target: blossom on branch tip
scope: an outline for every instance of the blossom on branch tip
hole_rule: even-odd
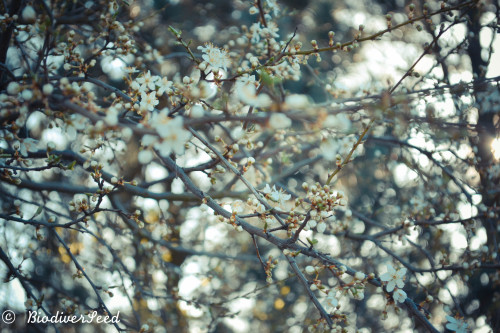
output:
[[[209,65],[204,69],[205,73],[212,71],[216,72],[220,69],[227,71],[227,68],[230,64],[230,60],[228,56],[228,52],[225,50],[217,47],[210,43],[206,43],[205,46],[200,46],[197,48],[204,53],[202,56],[203,60]]]
[[[399,288],[404,288],[404,278],[407,271],[408,270],[404,267],[398,270],[395,270],[392,265],[388,264],[387,267],[388,271],[380,276],[380,279],[385,282],[388,282],[386,288],[388,292],[392,292],[397,284],[398,289]]]
[[[266,184],[266,186],[262,191],[263,193],[268,194],[270,200],[281,205],[285,202],[284,201],[288,200],[291,198],[291,194],[285,194],[281,189],[277,190],[274,184],[272,190],[269,185],[270,184]]]
[[[407,298],[407,293],[400,289],[396,289],[398,290],[394,291],[393,296],[394,301],[398,302],[399,303],[403,303]]]

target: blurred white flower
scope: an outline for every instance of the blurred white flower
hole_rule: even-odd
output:
[[[331,137],[330,137],[325,140],[321,142],[320,147],[321,152],[324,158],[329,161],[334,161],[336,158],[336,154],[337,156],[340,147],[339,146],[338,141]]]
[[[314,267],[312,266],[306,266],[305,270],[307,274],[310,274],[311,275],[316,273],[316,271]]]
[[[262,28],[261,31],[261,35],[267,38],[277,38],[279,37],[279,33],[278,35],[279,28],[278,25],[274,22],[268,22],[267,27]]]
[[[446,328],[450,330],[454,331],[458,333],[467,333],[467,329],[468,325],[463,319],[457,319],[453,317],[449,316],[446,316],[446,320],[447,319],[449,323],[446,324]]]
[[[107,109],[106,114],[105,121],[108,125],[113,126],[117,124],[118,123],[118,119],[119,113],[117,108],[113,106],[112,106]]]
[[[202,106],[197,104],[193,105],[190,112],[190,116],[193,118],[198,118],[203,117],[205,112]]]
[[[44,83],[42,90],[44,95],[49,95],[53,92],[54,88],[52,84],[48,83],[46,83],[45,85]]]
[[[332,289],[330,289],[328,293],[326,298],[326,302],[329,306],[334,308],[335,307],[338,305],[338,301],[336,297],[336,293],[337,292]]]
[[[235,201],[231,203],[231,208],[233,213],[239,214],[243,213],[243,212],[245,208],[245,203],[241,200],[235,200]]]
[[[236,93],[238,98],[241,102],[250,106],[256,107],[260,107],[264,108],[270,106],[272,102],[271,98],[266,94],[257,94],[256,88],[254,84],[237,81],[235,87]]]
[[[35,22],[36,18],[36,13],[33,7],[28,5],[23,10],[21,14],[21,18],[22,17],[24,21],[31,23]]]
[[[7,93],[10,95],[15,95],[19,93],[20,89],[20,85],[16,82],[12,81],[7,86]]]
[[[270,118],[269,120],[269,124],[271,128],[276,129],[282,129],[289,128],[292,124],[292,123],[291,119],[286,116],[285,114],[281,113],[273,113]]]
[[[146,164],[150,162],[153,158],[153,153],[149,150],[141,150],[138,154],[138,159],[139,163],[144,164]]]
[[[245,74],[243,75],[237,79],[237,83],[242,84],[250,84],[257,85],[257,81],[256,80],[255,75],[251,75]]]
[[[251,43],[256,44],[260,41],[260,35],[262,28],[260,22],[258,22],[251,25],[249,30],[252,34],[251,41]]]
[[[38,149],[37,148],[39,141],[31,138],[25,138],[20,141],[16,141],[12,144],[14,149],[19,151],[23,157],[27,157],[28,156],[28,152],[34,152]]]
[[[303,94],[292,94],[285,97],[285,107],[287,110],[294,109],[303,109],[307,108],[310,104],[309,100],[307,96]]]
[[[320,233],[324,233],[326,229],[326,223],[322,222],[318,224],[316,228],[316,230]]]
[[[348,132],[350,130],[351,126],[352,125],[350,120],[345,114],[341,113],[340,113],[336,115],[329,115],[325,120],[323,123],[323,127],[326,128],[331,128],[340,131],[344,132]]]
[[[155,114],[150,120],[151,124],[156,130],[159,135],[162,139],[161,142],[155,142],[154,146],[162,156],[168,156],[173,152],[179,155],[184,153],[186,143],[191,137],[191,133],[183,128],[183,120],[180,116],[173,119],[168,118],[168,110],[164,109],[159,113]]]

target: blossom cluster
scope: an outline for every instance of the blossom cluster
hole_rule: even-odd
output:
[[[38,253],[58,252],[64,265],[56,268],[77,267],[71,286],[85,280],[90,294],[95,293],[99,308],[109,312],[101,294],[135,295],[130,308],[140,314],[152,309],[174,309],[160,315],[181,316],[216,322],[208,301],[224,285],[224,298],[229,299],[258,280],[244,282],[256,261],[261,263],[267,284],[280,283],[280,295],[271,306],[256,304],[254,316],[270,319],[269,309],[303,312],[304,299],[310,299],[321,315],[308,327],[346,332],[352,327],[348,313],[359,301],[369,305],[367,284],[378,286],[387,309],[392,305],[398,315],[402,303],[411,305],[429,285],[406,274],[423,263],[410,260],[397,270],[390,264],[380,278],[367,272],[374,263],[418,255],[428,245],[430,272],[449,271],[455,273],[436,282],[444,286],[455,279],[465,284],[475,272],[489,265],[496,268],[498,257],[482,222],[493,225],[500,212],[494,203],[500,170],[480,144],[493,140],[483,117],[498,106],[498,83],[491,81],[438,85],[432,68],[428,78],[417,73],[418,64],[401,65],[383,81],[351,90],[345,79],[357,67],[344,66],[349,59],[363,59],[365,41],[382,42],[381,35],[400,34],[403,29],[423,30],[418,21],[426,21],[434,46],[452,25],[470,23],[461,17],[446,22],[438,36],[432,19],[471,8],[463,1],[450,10],[447,2],[407,6],[407,14],[385,15],[381,32],[367,24],[353,26],[342,7],[327,13],[353,31],[335,35],[334,31],[307,42],[302,28],[288,35],[281,22],[290,12],[275,0],[235,1],[231,18],[242,20],[241,26],[221,27],[215,20],[184,34],[170,26],[171,35],[163,33],[161,15],[149,17],[152,1],[125,2],[96,0],[58,7],[48,1],[39,6],[20,1],[18,14],[0,14],[0,27],[12,40],[5,50],[6,62],[1,64],[0,119],[0,201],[3,210],[0,227],[6,238],[6,249],[22,264],[8,265],[21,272],[37,262],[53,265]],[[448,330],[466,332],[469,324],[458,316],[446,316]],[[153,310],[147,323],[137,322],[143,333],[159,326],[162,318]],[[313,27],[314,3],[308,3],[299,27]],[[27,288],[26,308],[43,307],[48,300],[35,298]],[[309,297],[301,297],[288,274],[292,270]],[[480,280],[489,286],[498,284],[498,276],[485,271]],[[450,54],[463,56],[470,34]],[[423,303],[433,314],[438,305],[429,294]],[[204,22],[213,3],[199,3],[205,13],[198,18]],[[450,105],[460,106],[463,114],[445,115]],[[405,282],[424,287],[405,292]],[[431,319],[409,313],[429,327]],[[190,28],[193,20],[175,22]],[[142,276],[152,284],[144,291]],[[427,54],[434,50],[429,43],[422,51]],[[411,83],[402,91],[402,81]],[[442,9],[432,14],[431,6]],[[464,238],[462,247],[454,241]],[[447,245],[454,251],[441,251]],[[401,169],[417,172],[399,173]]]

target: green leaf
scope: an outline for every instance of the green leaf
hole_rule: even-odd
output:
[[[168,28],[176,37],[180,37],[181,33],[180,29],[178,32],[176,29],[171,26],[168,27]]]
[[[310,245],[314,245],[318,243],[318,240],[314,239],[307,238],[307,240]]]
[[[76,165],[76,160],[74,161],[70,164],[67,166],[68,171],[69,170],[73,170],[75,165]]]

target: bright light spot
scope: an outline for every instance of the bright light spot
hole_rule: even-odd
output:
[[[111,312],[119,311],[123,311],[124,309],[124,304],[127,304],[129,300],[124,294],[113,289],[111,289],[113,292],[113,296],[107,304]]]
[[[183,267],[183,271],[185,275],[186,274],[192,275],[200,273],[200,267],[199,263],[195,262],[189,262]]]
[[[249,322],[247,318],[248,314],[254,309],[255,305],[255,299],[238,299],[232,302],[231,302],[229,306],[231,310],[235,313],[240,313],[239,317],[231,318],[227,318],[223,321],[232,329],[233,332],[249,332]]]
[[[179,295],[183,297],[190,297],[194,291],[198,289],[200,287],[201,283],[200,279],[196,277],[191,275],[192,276],[187,276],[181,279],[179,283]]]
[[[480,249],[487,241],[487,236],[485,228],[482,227],[477,229],[476,234],[475,236],[471,238],[470,243],[470,247],[469,247],[471,251],[476,251]]]
[[[126,67],[126,63],[122,60],[118,58],[106,57],[101,62],[102,71],[109,75],[112,80],[117,80],[123,77],[124,73],[125,75],[124,68]]]
[[[205,233],[205,247],[209,250],[214,249],[218,246],[220,246],[220,241],[221,239],[225,239],[226,236],[227,238],[227,228],[221,228],[225,225],[213,225],[215,226],[210,226],[206,228]]]
[[[153,181],[165,178],[168,174],[166,170],[158,164],[156,163],[149,163],[146,169],[146,180],[149,181]]]
[[[360,25],[365,23],[366,19],[366,18],[365,14],[360,12],[356,12],[356,14],[354,14],[353,20],[354,24],[356,27]]]
[[[158,204],[156,200],[149,198],[144,198],[144,200],[141,206],[143,209],[148,210],[155,210],[158,208]]]
[[[202,316],[204,311],[198,308],[194,305],[192,304],[190,305],[183,301],[182,301],[178,303],[181,310],[186,312],[189,316],[196,318],[198,318]]]
[[[495,159],[500,160],[500,138],[495,138],[497,139],[494,139],[491,145],[491,149]]]
[[[462,219],[466,219],[471,218],[471,217],[476,215],[477,213],[477,208],[469,203],[461,202],[460,201],[457,205],[457,209]]]
[[[413,145],[426,150],[431,151],[436,149],[432,140],[426,140],[425,135],[422,133],[418,133],[407,140],[409,141],[408,142]]]
[[[249,330],[249,322],[243,319],[239,318],[235,317],[237,318],[225,318],[224,321],[233,331],[234,332],[248,332]]]
[[[463,227],[463,226],[455,224],[445,224],[440,227],[449,238],[450,242],[451,250],[450,254],[454,251],[461,252],[456,250],[461,250],[466,248],[468,244]]]
[[[196,219],[189,219],[185,221],[186,222],[182,225],[181,232],[181,237],[184,238],[189,238],[193,236],[199,229],[199,221]]]
[[[24,309],[24,304],[22,300],[26,300],[26,295],[24,290],[19,280],[15,279],[9,283],[5,284],[0,291],[0,298],[8,302],[3,304],[12,310],[17,309]],[[2,273],[4,272],[2,269]]]
[[[56,149],[60,150],[64,149],[67,143],[66,137],[62,133],[61,129],[59,128],[54,128],[50,129],[45,129],[42,135],[42,141],[46,143],[52,142],[56,145]]]
[[[450,280],[447,284],[449,291],[453,296],[457,296],[458,294],[458,287],[456,281],[452,280]]]
[[[201,43],[202,42],[206,42],[212,40],[213,35],[216,33],[216,29],[212,24],[208,24],[208,25],[198,27],[193,30],[193,31],[197,36]]]
[[[452,240],[450,244],[453,249],[465,249],[467,246],[467,240],[465,236],[461,233],[457,231],[458,232],[453,232],[451,235]]]
[[[497,37],[493,43],[492,47],[493,49],[486,76],[487,78],[495,77],[500,75],[500,38]],[[488,42],[491,41],[491,37],[488,41]]]
[[[396,183],[398,187],[402,187],[406,185],[411,181],[417,179],[418,175],[417,173],[409,168],[404,164],[400,163],[396,167],[394,171],[394,178]]]

